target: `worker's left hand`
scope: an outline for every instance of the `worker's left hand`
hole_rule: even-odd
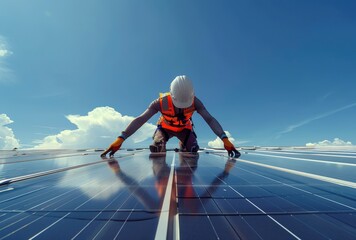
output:
[[[241,154],[240,154],[239,150],[238,152],[232,143],[231,143],[227,137],[223,138],[222,140],[224,143],[224,148],[228,151],[228,155],[233,158],[239,158]]]
[[[124,141],[124,138],[122,137],[118,137],[109,147],[108,149],[101,154],[101,157],[105,157],[108,152],[109,154],[110,158],[111,157],[113,156],[115,152],[119,150],[121,146]]]

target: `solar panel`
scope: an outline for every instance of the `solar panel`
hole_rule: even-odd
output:
[[[165,154],[150,154],[147,149],[130,151],[119,150],[115,158],[103,159],[99,157],[100,152],[91,151],[61,150],[27,151],[0,151],[0,239],[258,239],[356,239],[356,177],[354,173],[356,153],[341,151],[319,151],[303,149],[261,150],[243,150],[240,160],[228,158],[226,153],[221,151],[205,150],[197,154],[169,152]]]

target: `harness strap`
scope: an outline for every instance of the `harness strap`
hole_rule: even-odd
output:
[[[168,111],[169,109],[169,105],[167,96],[166,96],[162,98],[162,110],[164,111]]]

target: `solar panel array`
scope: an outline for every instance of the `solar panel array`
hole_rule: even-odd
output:
[[[119,151],[113,159],[103,159],[99,157],[100,152],[90,151],[49,150],[45,151],[0,151],[0,239],[278,239],[356,239],[356,177],[355,173],[356,161],[356,152],[283,149],[279,150],[258,150],[243,150],[240,160],[228,158],[226,153],[221,151],[205,150],[196,154],[169,152],[165,154],[150,154],[148,150]]]

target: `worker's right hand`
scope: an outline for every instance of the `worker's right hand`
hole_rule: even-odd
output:
[[[119,137],[110,145],[108,149],[101,154],[101,157],[105,157],[108,152],[111,158],[115,153],[115,152],[119,150],[121,146],[124,141],[124,138],[120,136],[121,137]]]
[[[228,155],[233,158],[239,158],[241,154],[240,154],[239,150],[238,152],[232,143],[231,143],[227,137],[223,138],[222,140],[224,144],[224,148],[228,151]]]

